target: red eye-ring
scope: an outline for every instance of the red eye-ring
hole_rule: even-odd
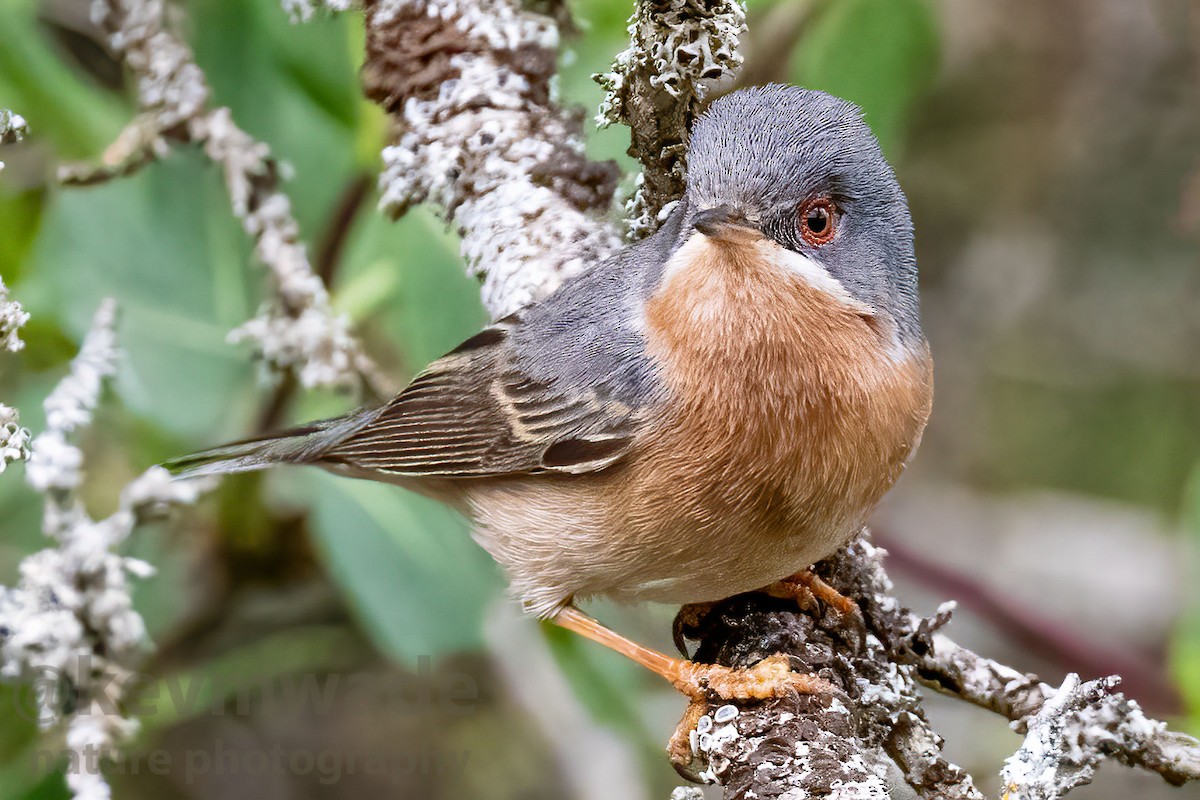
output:
[[[798,210],[798,227],[803,240],[812,246],[821,246],[832,240],[836,232],[838,217],[838,209],[831,199],[824,196],[810,199],[801,204]]]

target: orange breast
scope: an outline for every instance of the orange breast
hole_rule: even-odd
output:
[[[780,261],[797,257],[754,235],[720,242],[697,235],[682,248],[645,310],[647,350],[659,364],[671,394],[671,409],[647,440],[647,450],[630,467],[640,506],[632,515],[678,514],[718,535],[809,538],[814,561],[834,550],[861,526],[869,512],[900,475],[924,428],[932,398],[932,365],[923,343],[914,353],[894,345],[892,320],[852,300],[827,274],[803,276]]]

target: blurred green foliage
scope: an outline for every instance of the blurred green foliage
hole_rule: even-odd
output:
[[[858,104],[887,154],[893,158],[903,139],[904,131],[914,104],[933,83],[938,63],[938,34],[932,9],[925,0],[839,0],[819,16],[794,52],[792,76],[795,83],[835,94]]]

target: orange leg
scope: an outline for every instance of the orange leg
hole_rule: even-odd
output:
[[[618,652],[666,679],[679,691],[695,702],[715,698],[723,700],[764,700],[796,694],[822,694],[832,692],[834,687],[826,681],[813,675],[793,672],[785,655],[775,654],[748,668],[738,669],[716,665],[702,664],[669,656],[638,644],[614,632],[573,606],[567,606],[551,619],[554,623]]]

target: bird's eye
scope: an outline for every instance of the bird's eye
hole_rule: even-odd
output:
[[[831,241],[836,232],[838,216],[838,210],[832,200],[827,197],[818,197],[807,200],[799,206],[798,217],[800,233],[803,239],[810,245],[821,246]]]

